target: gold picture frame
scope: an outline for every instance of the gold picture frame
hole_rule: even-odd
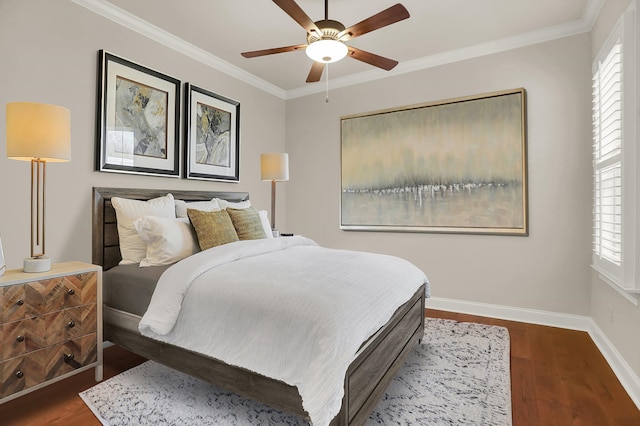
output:
[[[341,229],[351,231],[387,231],[491,234],[528,236],[528,222],[526,110],[526,92],[524,88],[514,89],[341,117]]]

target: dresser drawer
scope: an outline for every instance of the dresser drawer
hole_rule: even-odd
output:
[[[16,321],[25,318],[26,314],[25,293],[25,286],[21,284],[17,285],[0,287],[0,305],[2,308],[2,315],[0,315],[0,323]]]
[[[46,349],[42,349],[22,356],[16,357],[0,362],[0,397],[4,397],[40,384],[45,380]]]
[[[24,321],[15,321],[10,323],[0,324],[1,331],[0,332],[1,339],[0,341],[1,345],[0,350],[0,361],[22,355],[26,352],[26,325]]]
[[[96,333],[92,333],[48,348],[46,350],[45,380],[49,380],[59,376],[96,362],[98,350],[97,344]]]
[[[97,302],[97,273],[93,272],[87,273],[77,274],[54,278],[46,280],[40,280],[27,283],[25,286],[26,316],[34,316],[63,309]]]
[[[0,361],[1,361],[46,347],[46,331],[44,318],[40,317],[34,317],[23,320],[0,324]]]
[[[87,334],[96,332],[97,328],[97,308],[95,304],[66,309],[48,314],[43,316],[46,326],[46,341],[47,345],[52,345]]]

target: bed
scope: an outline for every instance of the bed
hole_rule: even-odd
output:
[[[143,336],[138,329],[140,314],[127,313],[127,308],[109,306],[109,296],[104,305],[104,339],[140,355],[229,390],[308,420],[310,415],[303,407],[300,393],[297,387],[238,366],[231,365],[201,353]],[[329,424],[334,425],[351,425],[364,424],[388,385],[402,365],[415,344],[423,338],[424,328],[425,282],[408,300],[399,306],[384,325],[368,339],[361,344],[354,358],[348,366],[344,380],[344,393],[340,410]],[[92,255],[93,263],[102,266],[105,275],[123,268],[115,268],[121,259],[116,214],[110,198],[118,197],[136,200],[149,200],[172,193],[175,198],[189,202],[210,200],[217,197],[234,203],[249,200],[248,192],[224,192],[113,188],[93,188],[93,232]],[[151,268],[156,276],[148,279],[154,280],[166,269]]]

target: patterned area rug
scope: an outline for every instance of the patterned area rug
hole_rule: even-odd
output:
[[[368,425],[495,425],[512,425],[510,386],[510,348],[507,328],[427,318],[425,339],[412,353],[369,418]],[[241,397],[151,361],[148,361],[80,393],[81,397],[101,422],[106,426],[133,425],[306,425],[306,422],[262,404]]]

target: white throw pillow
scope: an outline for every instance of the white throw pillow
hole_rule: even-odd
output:
[[[188,218],[167,218],[151,216],[145,216],[135,220],[133,224],[139,235],[147,246],[146,253],[146,257],[140,261],[140,267],[169,265],[200,251],[197,239],[192,227]]]
[[[117,197],[112,197],[111,202],[116,212],[118,232],[122,259],[119,264],[131,264],[138,263],[146,257],[147,248],[145,243],[141,238],[132,223],[137,219],[144,216],[153,216],[169,218],[175,218],[175,208],[173,194],[167,194],[166,196],[144,201],[130,199]]]
[[[199,210],[207,212],[221,210],[218,204],[217,199],[213,199],[208,201],[204,201],[186,202],[182,200],[175,200],[176,217],[181,218],[188,218],[187,212],[187,208]]]
[[[274,238],[270,222],[269,223],[268,212],[265,210],[261,210],[259,211],[258,211],[262,224],[262,226],[266,235],[266,238]]]
[[[232,208],[237,209],[244,209],[252,206],[249,200],[244,201],[240,202],[230,202],[226,200],[215,198],[215,199],[218,203],[220,209]]]

